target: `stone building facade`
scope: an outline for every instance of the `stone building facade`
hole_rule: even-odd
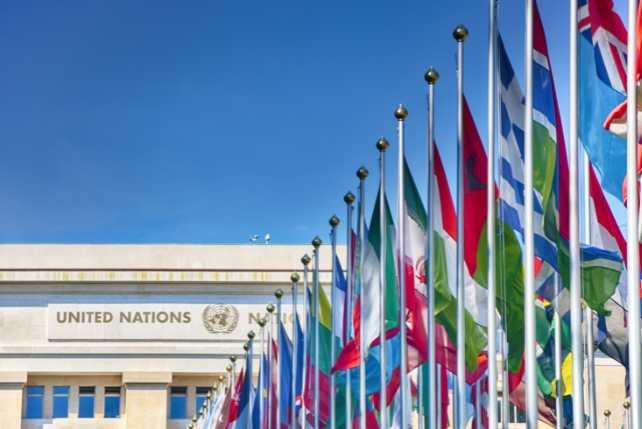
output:
[[[275,302],[274,291],[279,287],[286,292],[283,302],[284,324],[289,331],[292,326],[291,272],[303,270],[299,259],[306,253],[313,255],[311,245],[54,245],[0,245],[0,429],[184,429],[198,409],[204,394],[226,370],[231,353],[242,357],[248,330],[259,332],[258,319],[266,315],[266,304]],[[612,360],[597,356],[598,428],[603,426],[602,412],[608,408],[612,411],[611,427],[621,427],[624,396],[624,369]],[[331,259],[330,246],[321,246],[320,253],[321,283],[327,286],[330,281]],[[515,412],[509,427],[522,428],[519,413]],[[345,255],[345,247],[340,247],[339,255]]]

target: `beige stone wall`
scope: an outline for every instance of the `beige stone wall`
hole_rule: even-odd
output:
[[[167,425],[168,407],[168,389],[166,384],[155,383],[151,384],[131,384],[127,386],[127,397],[125,413],[126,429],[165,429]]]
[[[23,388],[22,384],[0,384],[0,429],[20,429],[21,424]]]

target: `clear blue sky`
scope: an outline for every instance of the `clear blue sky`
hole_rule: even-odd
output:
[[[250,235],[271,233],[274,243],[307,243],[317,234],[327,243],[330,216],[336,213],[345,225],[344,193],[357,190],[356,169],[363,164],[372,172],[366,184],[368,220],[378,182],[377,140],[382,133],[390,142],[386,183],[394,206],[397,153],[395,109],[400,102],[408,108],[406,154],[421,191],[425,192],[426,97],[427,85],[422,76],[432,64],[442,76],[437,86],[436,137],[453,186],[456,148],[456,85],[453,29],[462,21],[471,32],[465,47],[465,91],[484,140],[486,131],[488,13],[486,0],[313,2],[307,1],[102,1],[0,1],[0,242],[114,242],[245,243]],[[562,109],[568,107],[568,4],[553,0],[539,0]],[[524,1],[504,1],[500,4],[499,25],[517,74],[523,75]],[[618,10],[625,13],[624,0],[617,0]]]

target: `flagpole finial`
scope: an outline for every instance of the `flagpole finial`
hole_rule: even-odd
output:
[[[232,354],[229,358],[229,360],[233,363],[235,363],[237,360],[237,356],[234,354]]]
[[[466,27],[461,23],[460,23],[458,27],[453,31],[453,36],[456,40],[458,42],[462,42],[466,40],[469,34],[469,33]]]
[[[234,367],[230,364],[228,364],[226,368],[227,372],[230,373],[232,372],[233,368]]]
[[[195,423],[199,420],[198,419],[196,415],[194,415],[192,419],[192,422]]]
[[[284,295],[284,294],[283,290],[279,288],[279,289],[276,290],[274,294],[277,299],[281,299]]]
[[[301,258],[301,262],[306,266],[310,263],[311,259],[309,255],[307,254],[306,254]]]
[[[252,340],[254,339],[256,335],[254,331],[252,330],[250,331],[249,331],[247,335],[248,339]]]
[[[188,429],[193,429],[194,427],[194,425],[191,421],[187,426]]]
[[[368,177],[369,173],[367,169],[363,166],[362,166],[358,169],[357,173],[357,177],[361,180],[363,180]]]
[[[220,375],[219,378],[219,382],[224,383],[227,379],[228,378],[224,375]]]
[[[199,411],[199,415],[201,418],[204,414],[204,409],[201,407]]]
[[[212,394],[209,390],[206,396],[207,399],[210,400],[212,399]]]
[[[385,152],[389,147],[389,143],[382,135],[381,137],[376,144],[377,149],[381,152]]]
[[[243,349],[247,352],[249,352],[250,348],[251,348],[249,342],[247,342],[243,345]]]
[[[435,84],[438,80],[440,76],[438,72],[431,66],[429,70],[426,73],[424,77],[428,84]]]
[[[218,390],[218,385],[216,384],[214,384],[212,388],[214,392],[217,392]],[[227,365],[230,366],[231,368],[231,365]]]
[[[346,204],[350,205],[357,199],[351,191],[348,191],[344,197],[344,202],[346,202]]]
[[[623,405],[624,409],[627,409],[627,411],[630,407],[630,403],[629,401],[625,401]]]
[[[300,278],[298,274],[296,272],[292,274],[290,280],[294,283],[298,283],[298,282]]]
[[[395,117],[400,121],[404,121],[407,117],[408,116],[408,112],[402,104],[401,103],[394,113]]]
[[[202,407],[204,408],[202,409],[207,409],[209,405],[207,400],[206,399],[203,403]],[[211,398],[211,395],[208,391],[208,393],[210,396]]]
[[[338,226],[340,223],[340,222],[339,218],[335,215],[334,215],[330,218],[329,222],[330,226],[334,228]]]
[[[315,249],[318,249],[322,244],[322,240],[317,236],[312,240],[312,244]]]
[[[271,302],[270,304],[268,304],[267,308],[266,308],[269,313],[273,313],[274,312],[276,308],[275,307]]]
[[[610,417],[611,413],[609,409],[607,409],[604,411],[604,415],[607,417]]]
[[[259,326],[262,328],[264,328],[266,326],[267,322],[268,321],[264,318],[260,318],[258,322]]]

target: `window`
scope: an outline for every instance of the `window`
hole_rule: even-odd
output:
[[[31,419],[41,419],[43,412],[43,405],[44,387],[40,386],[28,386],[27,389],[26,414],[26,418]]]
[[[197,387],[196,392],[196,394],[195,415],[198,415],[199,410],[202,408],[203,404],[207,399],[207,393],[211,390],[207,387]]]
[[[508,408],[509,420],[509,425],[515,423],[519,424],[526,423],[526,417],[525,413],[512,404],[509,404]],[[502,400],[498,399],[497,405],[498,413],[498,422],[502,424]],[[501,392],[498,393],[501,395]]]
[[[120,418],[120,403],[121,387],[105,387],[104,414],[104,418]]]
[[[170,394],[170,419],[182,419],[186,418],[186,387],[171,387]]]
[[[53,411],[52,418],[67,418],[68,416],[69,391],[69,387],[53,387]]]
[[[79,407],[78,418],[93,418],[94,416],[95,387],[79,387]]]

